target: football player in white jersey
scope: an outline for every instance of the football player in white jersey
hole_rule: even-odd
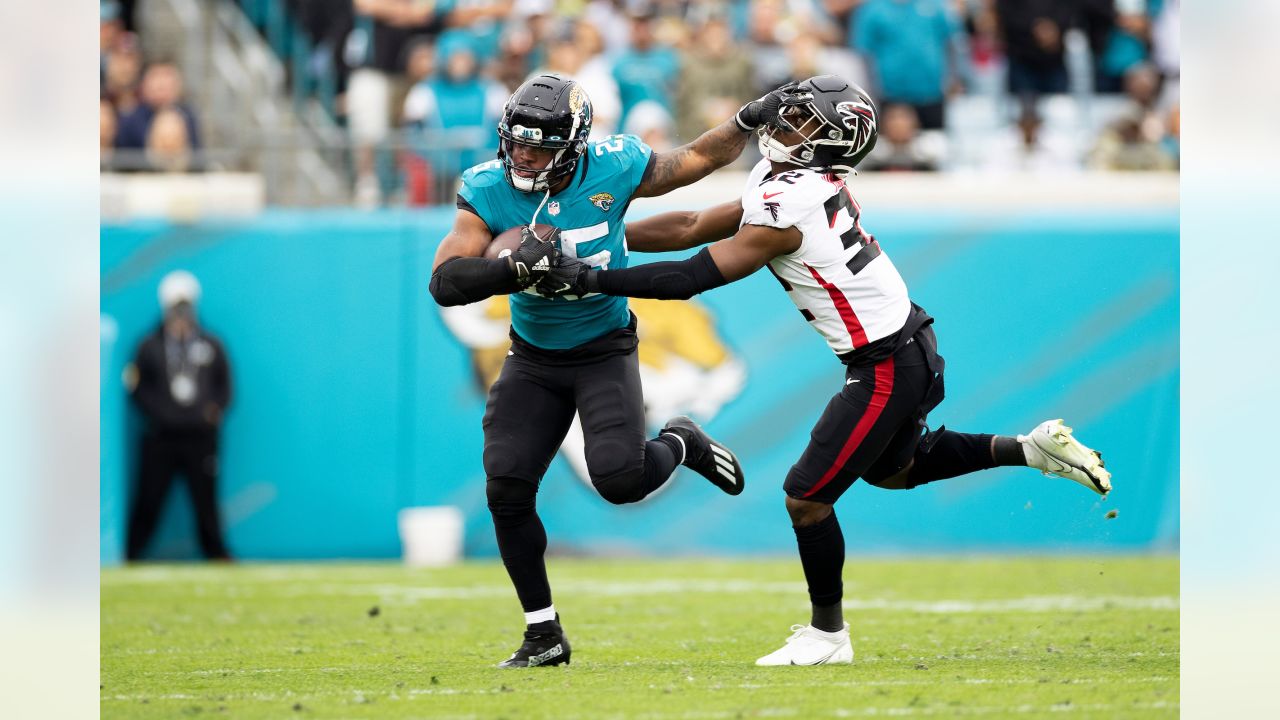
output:
[[[741,199],[699,212],[667,213],[627,225],[627,235],[649,248],[682,249],[717,241],[685,261],[652,263],[619,270],[596,270],[564,258],[539,285],[542,292],[581,295],[591,293],[680,300],[747,276],[767,266],[808,323],[821,334],[847,369],[845,381],[814,427],[808,446],[783,483],[812,605],[811,623],[796,626],[783,647],[757,660],[758,665],[810,665],[852,662],[853,653],[841,609],[844,539],[832,505],[858,478],[883,489],[904,489],[997,466],[1023,465],[1075,481],[1104,497],[1111,489],[1110,476],[1098,453],[1081,444],[1060,420],[1046,420],[1026,435],[1009,436],[929,430],[925,417],[943,398],[943,365],[929,315],[909,300],[905,284],[887,254],[861,224],[860,209],[845,181],[876,143],[876,109],[865,91],[835,75],[808,78],[798,89],[812,94],[812,102],[787,108],[774,125],[760,129],[760,148],[765,157],[752,171]]]

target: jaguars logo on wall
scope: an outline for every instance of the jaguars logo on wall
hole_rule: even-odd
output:
[[[746,372],[744,364],[735,357],[717,333],[713,314],[697,301],[675,302],[631,298],[628,303],[639,319],[638,357],[643,388],[648,429],[655,433],[672,415],[689,414],[701,423],[713,419],[721,408],[740,394],[745,384]],[[510,346],[509,336],[510,312],[507,297],[499,295],[479,303],[441,308],[443,319],[450,332],[470,350],[477,390],[484,394],[498,377]],[[573,423],[561,447],[561,453],[579,479],[590,488],[584,452],[585,446],[579,418],[575,416]]]
[[[608,212],[614,201],[614,197],[609,192],[602,192],[591,196],[589,198],[593,205],[597,206],[601,211]]]

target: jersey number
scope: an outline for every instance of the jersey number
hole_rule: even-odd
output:
[[[847,264],[848,269],[855,275],[882,253],[873,237],[863,231],[860,222],[860,208],[846,188],[828,199],[824,204],[830,228],[834,229],[839,221],[842,212],[849,218],[850,226],[839,236],[845,249],[860,246]]]
[[[624,144],[623,137],[619,135],[614,135],[609,137],[595,146],[594,153],[597,157],[601,157],[606,153],[621,152],[624,148]]]

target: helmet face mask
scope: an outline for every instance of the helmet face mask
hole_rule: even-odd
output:
[[[859,88],[835,76],[816,76],[800,84],[801,89],[810,91],[814,97],[812,101],[789,108],[780,115],[777,126],[766,126],[759,131],[761,152],[769,161],[806,167],[825,168],[840,174],[855,172],[854,168],[874,147],[877,135],[875,108],[867,94]],[[786,138],[777,137],[782,132]]]
[[[549,74],[534,77],[522,84],[508,101],[498,125],[499,144],[498,157],[503,164],[505,178],[512,187],[523,192],[541,192],[575,171],[579,160],[586,148],[586,139],[590,132],[592,115],[590,102],[580,85],[572,80]],[[542,149],[552,153],[550,159],[542,166],[516,164],[516,145]]]

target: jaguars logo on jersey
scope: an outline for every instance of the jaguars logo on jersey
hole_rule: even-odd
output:
[[[591,196],[590,201],[603,212],[608,212],[614,201],[613,195],[607,192],[602,192]]]

